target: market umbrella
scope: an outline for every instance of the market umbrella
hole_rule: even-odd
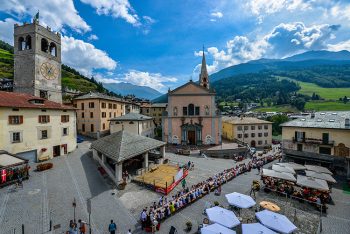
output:
[[[276,164],[272,166],[272,170],[274,170],[278,172],[285,172],[289,173],[296,174],[293,168],[285,166],[277,165]]]
[[[221,225],[216,223],[212,224],[205,227],[201,228],[201,234],[236,234],[236,232]]]
[[[314,171],[310,171],[306,170],[306,172],[305,170],[306,176],[316,178],[325,180],[332,183],[336,183],[336,180],[329,174],[323,173],[319,173]]]
[[[297,228],[286,216],[267,210],[262,210],[264,211],[257,212],[256,215],[257,219],[265,226],[275,231],[282,233],[287,234],[291,233],[297,229]]]
[[[287,167],[293,168],[295,170],[304,170],[307,168],[303,165],[292,162],[287,162],[289,163],[276,163],[276,164]]]
[[[253,199],[253,198],[247,195],[235,192],[234,193],[226,194],[225,196],[228,201],[229,204],[239,208],[249,208],[255,205],[256,203]]]
[[[207,211],[206,212],[210,221],[216,223],[217,223],[229,228],[232,228],[240,224],[240,222],[234,213],[232,211],[216,206],[205,210]]]
[[[265,176],[277,178],[286,180],[296,182],[296,179],[293,174],[284,172],[279,172],[272,170],[267,169],[263,169],[263,174],[261,175]]]
[[[320,173],[324,173],[332,175],[334,174],[327,168],[321,166],[311,165],[305,165],[306,169],[312,171],[314,171]]]
[[[321,190],[328,191],[329,189],[327,182],[324,180],[310,177],[299,175],[297,177],[297,184],[301,186],[304,186],[310,188]]]
[[[277,234],[277,233],[269,229],[263,225],[259,223],[253,223],[249,224],[242,224],[242,234]]]

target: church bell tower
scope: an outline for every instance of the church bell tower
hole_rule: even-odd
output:
[[[204,46],[203,48],[202,63],[201,67],[201,71],[199,77],[199,84],[204,87],[208,89],[209,89],[209,78],[207,70],[205,55],[204,50]]]
[[[60,103],[62,103],[61,72],[61,35],[57,32],[53,32],[50,28],[39,25],[38,16],[33,21],[33,23],[25,23],[22,25],[14,24],[14,92],[26,93]]]

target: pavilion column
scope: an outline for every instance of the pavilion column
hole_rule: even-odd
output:
[[[160,153],[161,157],[159,163],[159,164],[163,164],[163,162],[165,158],[165,146],[162,146],[160,149]]]
[[[122,163],[118,164],[115,164],[115,177],[117,182],[123,181],[122,180]]]
[[[148,152],[147,152],[145,153],[144,154],[144,163],[143,167],[147,169],[148,167]]]

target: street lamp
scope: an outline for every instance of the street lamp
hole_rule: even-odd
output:
[[[76,205],[76,201],[75,196],[72,204],[74,213],[74,220],[73,218],[74,222],[75,224],[76,222],[76,217],[75,213]]]

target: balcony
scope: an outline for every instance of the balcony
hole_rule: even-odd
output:
[[[307,138],[299,138],[295,139],[295,137],[293,137],[293,142],[307,143],[310,144],[325,145],[329,145],[334,146],[334,140],[332,140],[324,141],[323,139]]]

